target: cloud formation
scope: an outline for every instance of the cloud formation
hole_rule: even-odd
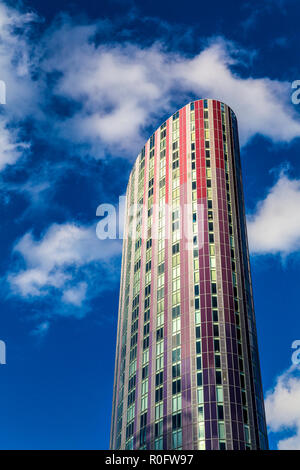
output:
[[[101,241],[97,239],[95,227],[68,223],[60,225],[52,224],[40,239],[36,240],[31,233],[26,233],[14,247],[14,252],[17,256],[18,262],[14,271],[8,275],[8,279],[12,289],[19,295],[26,299],[30,300],[50,295],[59,296],[64,303],[80,307],[85,299],[94,297],[107,287],[116,277],[113,267],[113,259],[118,258],[121,252],[121,242],[117,240],[109,240]],[[102,281],[95,286],[95,275],[97,271]]]
[[[211,38],[193,57],[181,51],[168,49],[162,36],[150,45],[136,42],[132,33],[126,39],[120,40],[113,24],[106,20],[89,21],[64,14],[55,19],[50,26],[34,30],[34,23],[41,20],[31,13],[24,13],[0,4],[0,70],[4,71],[1,77],[7,84],[8,94],[3,116],[0,116],[0,171],[15,163],[29,153],[30,145],[26,138],[25,125],[29,120],[32,139],[47,146],[47,160],[42,162],[43,174],[30,166],[30,176],[28,181],[9,182],[9,188],[31,196],[32,204],[40,201],[47,191],[53,191],[59,174],[63,174],[73,156],[103,158],[121,157],[133,160],[149,135],[163,119],[191,99],[204,97],[220,99],[232,107],[238,117],[242,145],[259,133],[276,142],[281,141],[288,142],[300,135],[300,126],[289,98],[290,84],[266,78],[253,78],[248,68],[253,52],[242,50],[237,45],[223,38]],[[61,225],[52,223],[39,240],[30,232],[24,234],[14,246],[14,254],[18,255],[19,265],[14,265],[8,277],[9,283],[15,294],[27,299],[45,298],[54,294],[65,305],[80,307],[97,291],[95,280],[95,265],[100,275],[111,274],[108,267],[120,252],[120,244],[96,240],[93,227],[67,222]],[[285,252],[298,246],[298,222],[294,219],[293,227],[282,242],[281,232],[276,236],[278,212],[272,210],[272,199],[281,189],[276,187],[249,221],[253,252]],[[264,220],[265,214],[276,226],[266,246]],[[290,196],[298,195],[298,184],[289,182]],[[61,161],[55,161],[55,147],[66,152]],[[238,72],[243,65],[243,76]],[[31,40],[35,31],[35,41]]]
[[[264,199],[258,203],[255,212],[248,216],[248,231],[250,251],[254,254],[279,254],[285,256],[300,249],[300,180],[294,179],[290,179],[285,172],[281,172],[279,179],[269,191]]]
[[[276,142],[281,141],[288,142],[300,135],[300,126],[290,101],[290,84],[262,77],[253,79],[250,70],[246,79],[244,71],[251,62],[253,51],[246,51],[225,38],[211,38],[199,52],[189,57],[182,51],[168,51],[163,36],[149,46],[134,42],[133,34],[126,40],[119,38],[114,25],[107,20],[101,19],[93,22],[64,14],[59,15],[50,26],[39,32],[39,42],[34,44],[31,38],[35,23],[42,20],[32,13],[24,13],[0,4],[0,69],[8,91],[6,108],[7,120],[21,125],[27,118],[33,122],[39,138],[48,140],[51,135],[53,145],[64,140],[73,153],[88,154],[98,158],[109,155],[134,159],[142,144],[149,136],[154,124],[159,125],[164,116],[172,113],[192,97],[220,99],[232,107],[238,117],[242,144],[246,144],[255,134],[261,134]],[[17,161],[17,154],[13,153],[3,161],[3,165]],[[237,72],[239,65],[243,65],[243,77]]]
[[[27,142],[22,142],[18,137],[18,130],[14,128],[8,126],[8,123],[4,117],[0,117],[0,172],[8,165],[14,165],[18,159],[28,152],[30,148],[30,144]]]
[[[265,404],[267,421],[270,432],[279,433],[284,431],[292,434],[292,436],[287,438],[279,438],[277,446],[279,450],[300,450],[300,409],[299,405],[300,401],[300,371],[299,366],[291,366],[290,368],[277,378],[275,387],[266,394]]]
[[[20,157],[27,154],[30,146],[29,142],[23,140],[21,135],[23,130],[22,125],[23,121],[32,113],[37,113],[37,106],[40,84],[35,82],[32,78],[33,67],[32,52],[32,47],[29,36],[32,23],[38,20],[37,16],[32,13],[22,13],[15,9],[9,7],[3,3],[0,3],[0,68],[1,74],[0,79],[5,83],[6,93],[6,104],[0,104],[0,171],[4,170],[8,165],[15,164]]]
[[[222,38],[216,38],[210,41],[209,45],[193,57],[187,57],[181,53],[167,52],[162,41],[146,47],[131,43],[95,44],[95,37],[98,30],[98,24],[80,26],[75,24],[67,17],[63,17],[58,27],[47,35],[47,54],[41,65],[49,73],[57,72],[58,78],[53,89],[53,93],[77,103],[76,112],[58,124],[58,129],[63,137],[70,140],[93,145],[97,142],[109,147],[115,146],[119,149],[137,151],[137,144],[141,144],[147,137],[144,132],[144,128],[155,122],[160,123],[158,117],[175,111],[174,106],[183,106],[190,95],[200,98],[206,97],[220,99],[233,108],[238,117],[242,144],[247,143],[255,134],[261,134],[275,141],[289,141],[300,135],[300,124],[295,117],[289,98],[291,84],[265,78],[243,78],[233,71],[234,67],[244,62],[245,51],[240,50],[232,43]],[[70,50],[69,43],[76,45]]]

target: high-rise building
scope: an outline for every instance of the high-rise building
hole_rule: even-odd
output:
[[[235,115],[228,106],[216,100],[204,99],[190,103],[175,113],[155,131],[138,156],[129,179],[124,238],[119,308],[111,437],[111,449],[267,449],[268,445],[259,360],[249,261],[237,123]]]

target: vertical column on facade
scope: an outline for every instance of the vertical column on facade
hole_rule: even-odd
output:
[[[163,339],[164,332],[163,325],[163,310],[160,309],[160,300],[164,300],[164,294],[163,287],[158,284],[158,234],[160,222],[160,217],[158,201],[159,199],[159,163],[160,129],[152,136],[152,147],[150,151],[149,179],[148,204],[148,222],[147,243],[152,245],[151,256],[151,269],[150,274],[151,278],[150,317],[150,333],[149,356],[148,406],[147,419],[148,419],[147,448],[152,449],[155,447],[161,447],[159,440],[154,441],[157,434],[161,434],[157,430],[157,426],[153,425],[155,418],[155,404],[162,401],[163,395],[161,375],[160,361],[156,360],[160,343]]]
[[[174,114],[170,120],[170,144],[170,163],[169,167],[170,171],[171,198],[170,202],[171,206],[170,215],[170,243],[171,261],[169,270],[170,276],[170,294],[171,320],[169,324],[171,329],[171,343],[170,386],[170,400],[171,404],[170,411],[171,419],[170,424],[171,436],[170,434],[171,443],[170,448],[175,449],[182,449],[182,392],[182,337],[181,330],[182,326],[181,319],[182,312],[181,305],[181,273],[180,236],[180,224],[181,218],[180,195],[181,191],[180,182],[180,112]]]
[[[217,435],[214,442],[214,449],[232,449],[232,442],[231,427],[226,426],[226,419],[229,424],[230,414],[229,393],[227,367],[228,363],[226,353],[226,336],[225,307],[226,301],[223,296],[227,294],[227,284],[222,284],[224,252],[223,251],[223,233],[224,215],[222,209],[221,193],[220,186],[223,182],[220,178],[219,171],[220,167],[224,166],[220,156],[220,144],[217,123],[214,118],[215,110],[215,102],[209,100],[208,109],[204,111],[205,126],[209,129],[210,143],[209,148],[205,149],[208,199],[209,248],[210,254],[211,276],[212,309],[213,329],[214,357],[216,388]]]
[[[232,284],[236,279],[237,262],[235,257],[233,228],[232,224],[233,216],[233,208],[232,203],[233,195],[229,181],[229,177],[231,170],[228,160],[228,154],[226,132],[226,126],[224,118],[224,105],[222,105],[222,114],[220,104],[221,103],[213,101],[213,105],[216,154],[216,170],[219,210],[219,231],[222,265],[222,284],[224,308],[225,331],[227,366],[227,386],[225,389],[225,404],[229,398],[230,406],[230,416],[227,416],[227,405],[226,408],[226,437],[232,436],[232,443],[233,449],[245,449],[242,406],[241,401],[240,372],[240,367],[243,367],[243,356],[239,357],[239,351],[241,354],[241,347],[239,341],[241,340],[240,331],[236,326],[239,305],[236,287]]]
[[[227,124],[227,130],[229,134],[231,144],[228,148],[228,164],[230,168],[230,173],[229,184],[231,188],[232,200],[231,200],[234,234],[234,247],[231,248],[234,252],[235,260],[233,264],[233,274],[234,306],[238,344],[238,362],[240,373],[240,384],[242,403],[242,417],[244,436],[244,446],[248,449],[256,449],[254,420],[255,418],[255,404],[251,393],[252,385],[251,371],[249,368],[250,362],[250,358],[247,345],[248,341],[247,310],[245,306],[245,293],[243,259],[240,252],[241,234],[246,227],[242,225],[247,222],[240,218],[239,209],[237,202],[237,187],[236,183],[237,161],[233,145],[229,115],[225,116]],[[249,275],[250,271],[246,273]]]
[[[197,392],[197,382],[201,381],[202,375],[202,371],[201,355],[197,357],[196,348],[196,340],[200,342],[199,335],[199,328],[196,327],[195,314],[195,303],[197,302],[198,306],[198,310],[197,314],[199,318],[199,230],[199,217],[197,203],[197,197],[196,184],[197,180],[196,173],[196,160],[194,148],[195,144],[195,115],[194,102],[186,106],[186,153],[187,175],[186,186],[187,184],[187,206],[185,210],[183,223],[188,245],[187,255],[188,259],[189,312],[190,365],[191,408],[191,413],[189,427],[189,449],[198,449],[198,415]],[[202,216],[202,211],[200,208],[200,213]]]
[[[189,148],[191,156],[190,166],[191,164],[191,194],[192,208],[191,221],[193,237],[193,250],[191,254],[192,277],[193,301],[193,309],[191,306],[191,314],[190,318],[191,322],[191,341],[193,338],[191,369],[194,375],[192,378],[192,401],[194,406],[195,416],[192,417],[194,423],[193,427],[194,439],[194,449],[205,449],[205,433],[204,414],[203,391],[203,360],[201,342],[201,319],[200,300],[201,296],[200,287],[200,252],[203,248],[204,242],[204,222],[206,211],[203,202],[199,202],[200,183],[201,168],[200,167],[200,150],[198,147],[200,135],[199,107],[197,102],[190,103],[190,119]],[[196,137],[197,139],[197,153],[196,150]]]
[[[122,374],[120,371],[120,387],[122,387],[122,417],[123,421],[122,432],[118,444],[115,448],[125,448],[126,444],[130,447],[132,446],[132,437],[134,429],[133,418],[134,420],[134,408],[129,400],[129,393],[130,383],[128,380],[130,374],[133,381],[134,378],[134,370],[136,365],[132,360],[131,342],[135,336],[131,329],[134,315],[133,300],[133,292],[131,288],[134,276],[134,261],[136,230],[136,216],[135,203],[137,195],[137,180],[138,174],[134,170],[131,181],[131,189],[129,201],[127,222],[128,226],[127,251],[126,268],[126,281],[124,305],[124,312],[121,338],[121,350],[122,364]],[[135,397],[135,389],[133,388],[131,396]]]
[[[216,263],[215,242],[216,224],[214,220],[212,206],[213,194],[211,168],[207,166],[211,161],[210,154],[213,142],[213,137],[211,117],[211,102],[207,100],[203,100],[203,109],[201,115],[203,122],[201,128],[203,128],[203,147],[201,153],[201,165],[203,174],[203,178],[206,182],[206,198],[205,211],[208,231],[205,234],[204,246],[206,250],[206,258],[205,277],[206,307],[207,314],[206,321],[207,334],[208,338],[207,351],[207,359],[209,382],[208,394],[204,395],[204,401],[208,400],[206,419],[206,428],[209,433],[207,436],[207,449],[219,449],[219,439],[221,432],[221,424],[218,420],[217,410],[219,410],[217,394],[218,389],[216,387],[222,380],[219,368],[220,350],[219,327],[216,316],[218,311],[218,302],[216,284]]]
[[[121,361],[124,361],[126,354],[126,343],[125,346],[125,350],[121,354],[121,347],[120,343],[121,339],[121,330],[123,323],[125,299],[126,282],[126,271],[128,259],[128,242],[129,238],[128,231],[129,227],[127,221],[128,220],[132,189],[132,182],[136,173],[132,172],[128,184],[126,198],[126,208],[124,234],[122,253],[121,280],[120,285],[119,306],[119,310],[117,332],[116,357],[115,362],[115,373],[114,384],[113,401],[112,424],[110,446],[112,449],[117,448],[117,435],[120,435],[122,427],[123,403],[123,395],[120,403],[119,401],[120,379],[120,371]]]
[[[222,291],[220,287],[220,279],[221,275],[220,268],[221,264],[220,257],[220,247],[218,237],[218,228],[219,222],[218,212],[217,193],[216,189],[217,185],[215,170],[216,163],[215,156],[215,143],[213,121],[213,109],[211,100],[203,100],[203,120],[203,161],[202,165],[204,177],[206,180],[206,193],[207,199],[205,207],[207,224],[208,230],[207,239],[209,262],[209,272],[206,278],[206,291],[209,296],[210,305],[208,322],[209,348],[205,365],[209,367],[210,371],[210,405],[211,439],[210,448],[215,450],[225,448],[224,421],[224,393],[223,384],[226,383],[224,356],[224,338],[221,334],[220,320],[222,319],[222,308],[223,304]]]
[[[180,229],[181,233],[180,250],[180,270],[181,284],[180,288],[181,292],[180,306],[181,310],[181,343],[182,355],[181,359],[182,397],[182,445],[184,449],[191,449],[193,444],[192,421],[191,371],[191,352],[190,329],[191,318],[190,303],[190,279],[189,256],[190,252],[189,227],[192,223],[188,219],[188,172],[186,123],[188,107],[184,107],[180,111],[180,203],[181,225]]]
[[[204,123],[200,119],[200,114],[204,112],[202,102],[196,101],[193,106],[195,126],[194,130],[191,134],[191,160],[195,162],[196,176],[196,181],[192,181],[192,199],[197,201],[196,222],[198,219],[198,256],[194,260],[195,303],[196,353],[196,361],[201,363],[199,366],[200,373],[197,366],[197,397],[198,419],[198,440],[197,447],[201,450],[205,450],[205,425],[204,402],[203,379],[203,367],[207,368],[207,356],[206,351],[207,339],[205,336],[205,328],[202,322],[205,310],[204,297],[205,289],[203,283],[203,277],[202,270],[203,262],[204,236],[206,220],[206,188],[202,179],[200,159],[201,157],[201,140],[204,136],[204,132],[200,125]]]
[[[163,423],[163,449],[169,449],[171,444],[170,402],[169,398],[170,392],[170,384],[171,380],[169,372],[170,344],[169,340],[171,327],[170,314],[171,310],[170,305],[170,294],[169,281],[171,274],[171,262],[172,260],[170,252],[170,199],[172,184],[170,181],[170,140],[172,136],[172,127],[170,131],[170,120],[166,120],[161,130],[164,134],[165,144],[164,148],[160,148],[160,178],[165,178],[165,197],[161,196],[160,201],[165,206],[164,223],[165,223],[164,238],[159,236],[159,242],[161,249],[161,256],[158,262],[163,264],[164,298],[164,339],[162,344],[163,364],[164,373],[163,384],[163,416],[161,417],[161,405],[157,405],[157,421],[160,422],[162,417]]]
[[[241,372],[240,376],[241,388],[243,400],[243,404],[249,404],[248,413],[246,416],[245,437],[247,447],[251,447],[253,449],[257,448],[257,427],[254,423],[256,414],[255,409],[255,396],[253,388],[253,377],[251,365],[250,366],[251,357],[249,341],[249,331],[247,307],[245,297],[245,291],[247,282],[245,278],[246,274],[244,268],[244,262],[245,260],[242,245],[242,237],[240,234],[244,229],[240,214],[240,210],[238,200],[239,195],[238,184],[236,179],[241,177],[238,173],[239,165],[236,153],[237,151],[234,145],[234,136],[232,132],[231,115],[228,110],[227,119],[230,136],[230,140],[231,144],[229,150],[230,162],[232,170],[229,181],[231,188],[234,188],[234,197],[232,203],[233,208],[235,243],[235,253],[238,268],[236,285],[240,299],[238,316],[236,313],[236,319],[241,328],[242,338],[242,344],[245,370]]]
[[[202,218],[202,222],[199,228],[202,232],[202,242],[199,248],[199,269],[200,317],[201,321],[200,328],[201,341],[197,341],[196,346],[196,352],[201,359],[203,371],[201,376],[199,376],[198,387],[199,433],[199,449],[212,449],[212,439],[211,419],[213,416],[211,408],[211,402],[212,388],[214,380],[214,368],[210,367],[211,357],[211,353],[213,352],[212,333],[210,287],[210,271],[209,258],[207,209],[205,163],[205,149],[204,138],[205,136],[203,114],[203,102],[199,101],[195,103],[195,142],[196,162],[197,184],[197,200],[198,206],[202,208],[202,214],[198,215]],[[198,306],[199,305],[195,305],[195,310]]]
[[[238,133],[236,119],[234,113],[230,110],[229,121],[229,125],[231,137],[231,145],[233,165],[232,185],[234,186],[235,190],[236,222],[237,234],[237,251],[240,255],[240,277],[242,298],[241,299],[241,309],[243,309],[243,314],[241,320],[244,324],[244,341],[247,346],[245,353],[247,355],[248,367],[245,377],[247,384],[247,401],[253,405],[249,409],[249,421],[251,440],[251,448],[268,448],[268,444],[262,391],[257,339],[253,301],[247,235],[243,193],[241,168],[238,139]],[[245,426],[246,440],[249,448],[250,443],[249,428]]]
[[[148,215],[149,185],[150,161],[150,147],[151,143],[147,142],[145,146],[145,164],[143,186],[143,199],[138,201],[142,215],[140,228],[142,241],[141,252],[140,283],[139,306],[140,313],[138,333],[137,352],[137,377],[136,406],[137,411],[135,419],[135,425],[134,434],[135,438],[134,449],[146,449],[148,399],[149,363],[150,357],[149,353],[150,331],[150,289],[147,290],[149,275],[151,280],[151,246],[147,250]]]

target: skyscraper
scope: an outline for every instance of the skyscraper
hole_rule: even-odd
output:
[[[268,449],[249,261],[236,114],[228,106],[218,101],[206,99],[193,102],[180,109],[157,129],[139,154],[129,178],[124,238],[117,338],[111,438],[111,449]]]

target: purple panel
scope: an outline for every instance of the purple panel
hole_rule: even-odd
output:
[[[211,415],[210,414],[211,420],[216,420],[217,418],[217,414],[216,405],[215,403],[211,403],[210,405],[210,409]]]
[[[212,438],[218,438],[218,424],[217,420],[213,419],[211,422],[211,432]]]
[[[206,439],[210,439],[211,437],[211,432],[210,421],[206,420],[205,421],[205,435]]]
[[[232,432],[233,440],[239,439],[238,438],[237,424],[233,418],[232,419]]]

